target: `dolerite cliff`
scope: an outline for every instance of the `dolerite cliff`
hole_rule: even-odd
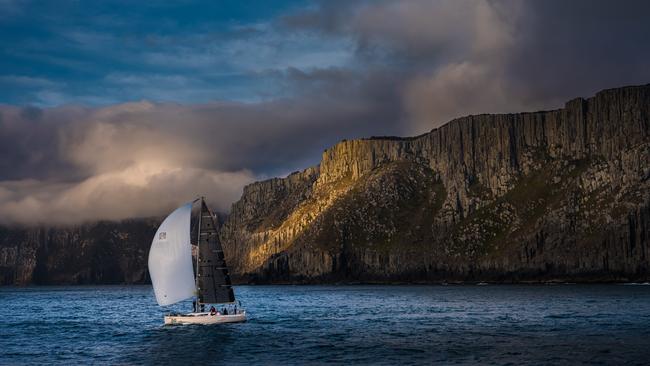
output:
[[[0,227],[0,285],[55,284],[104,284],[143,283],[148,281],[146,267],[149,246],[159,223],[160,219],[140,219],[117,222],[100,222],[75,226],[61,227]]]
[[[426,134],[411,138],[373,138],[342,142],[325,151],[320,164],[282,179],[273,179],[248,185],[220,231],[228,260],[240,279],[256,282],[395,281],[631,281],[650,279],[650,85],[606,90],[589,99],[579,98],[568,102],[563,109],[530,113],[470,116],[457,119]]]
[[[589,99],[572,99],[563,109],[530,113],[470,116],[457,119],[426,134],[411,138],[373,138],[342,142],[325,151],[319,165],[294,174],[248,185],[221,228],[221,238],[236,281],[259,283],[494,281],[498,282],[559,281],[650,281],[650,85],[606,90]],[[148,282],[146,266],[149,247],[160,218],[91,223],[67,227],[0,227],[0,284],[79,284]]]

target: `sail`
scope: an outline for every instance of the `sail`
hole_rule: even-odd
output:
[[[198,283],[199,303],[226,303],[235,301],[234,293],[232,288],[228,269],[224,257],[224,255],[213,217],[203,200],[201,200],[201,206],[199,248]]]
[[[195,286],[190,241],[190,222],[192,203],[187,203],[174,211],[165,219],[158,229],[152,242],[148,260],[149,271],[157,301],[160,306],[170,305],[193,296],[195,292]]]

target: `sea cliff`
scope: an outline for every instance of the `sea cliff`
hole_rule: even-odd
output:
[[[380,137],[342,142],[325,151],[319,165],[283,178],[260,182],[247,186],[222,229],[222,240],[235,273],[255,282],[391,281],[623,281],[648,279],[650,222],[650,85],[606,90],[591,98],[570,100],[563,109],[530,113],[468,116],[456,119],[426,134],[412,138]]]
[[[148,281],[146,266],[149,247],[160,220],[156,219],[139,219],[116,222],[99,222],[75,226],[57,227],[40,226],[36,227],[0,227],[0,285],[59,284],[103,284],[144,283]]]
[[[265,283],[370,282],[442,282],[465,281],[523,282],[554,281],[644,281],[650,279],[650,85],[605,90],[588,99],[571,99],[562,109],[527,113],[466,116],[417,137],[376,137],[341,142],[324,151],[320,165],[280,178],[257,182],[245,187],[241,199],[235,203],[219,234],[235,279],[240,282]],[[4,228],[0,230],[0,284],[53,283],[136,283],[146,281],[146,253],[158,220],[129,220],[118,223],[97,223],[67,228]]]

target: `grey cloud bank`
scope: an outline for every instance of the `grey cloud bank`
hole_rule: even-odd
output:
[[[115,219],[159,215],[199,195],[206,195],[218,211],[227,212],[232,202],[239,198],[243,186],[261,177],[282,174],[316,162],[323,148],[342,137],[360,137],[394,120],[390,113],[383,114],[383,107],[371,99],[362,106],[357,98],[352,105],[341,99],[314,101],[294,99],[252,104],[232,103],[215,103],[199,105],[157,104],[146,102],[129,103],[99,108],[88,108],[68,106],[48,109],[0,107],[0,140],[4,149],[0,159],[0,223],[50,223],[65,224],[102,219]]]

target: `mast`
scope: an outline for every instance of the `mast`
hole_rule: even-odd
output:
[[[200,245],[201,223],[201,209],[200,209],[198,222],[197,229],[197,245],[196,266],[196,270],[195,285],[197,293],[195,299],[195,307],[194,311],[198,313],[200,308],[199,301],[199,275],[200,277],[199,268]],[[203,201],[204,197],[203,196],[200,198],[201,202],[201,208],[203,205]]]

